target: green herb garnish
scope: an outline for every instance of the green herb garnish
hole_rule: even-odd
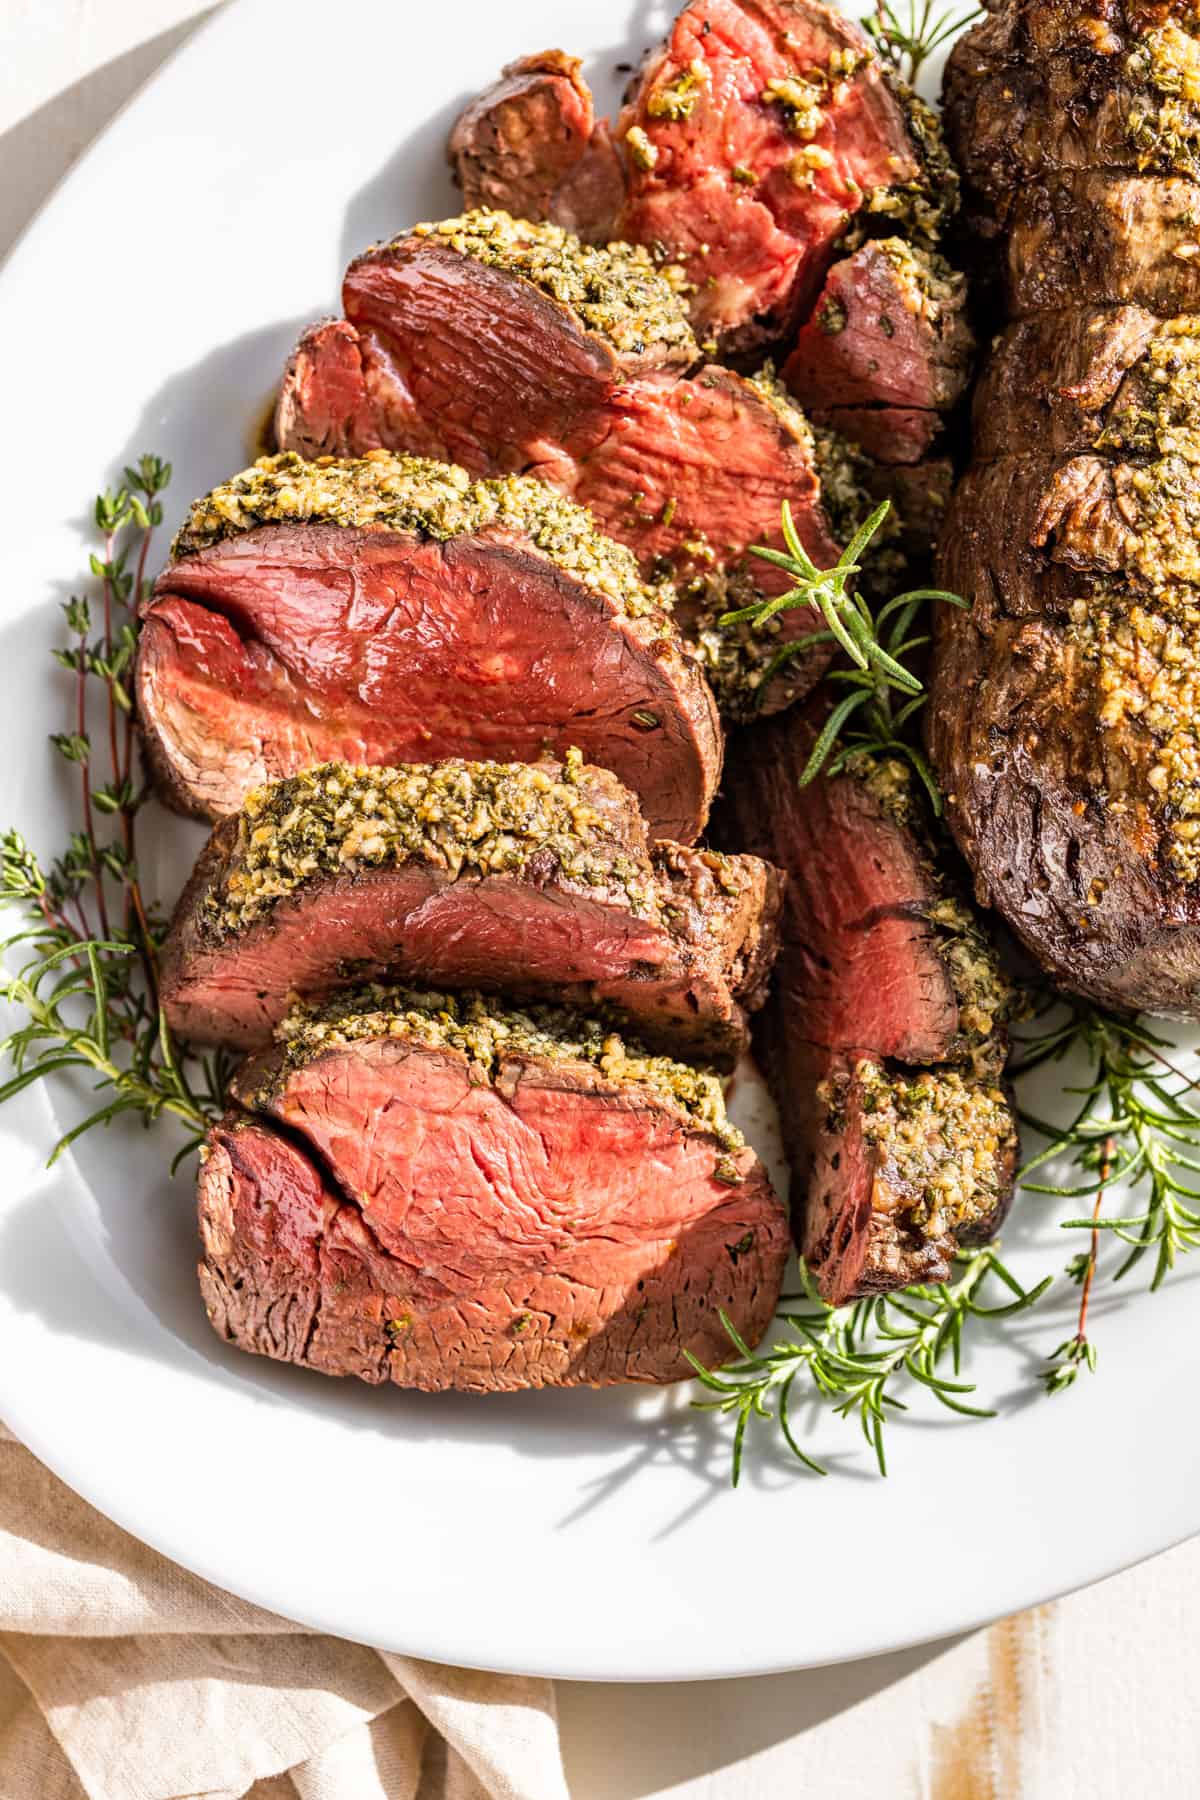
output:
[[[165,1113],[182,1120],[190,1134],[175,1164],[202,1140],[210,1121],[221,1112],[229,1061],[222,1052],[190,1063],[175,1047],[157,1004],[157,958],[166,923],[143,895],[136,852],[136,820],[149,793],[138,773],[130,682],[137,641],[137,607],[151,587],[145,572],[152,536],[162,522],[161,494],[170,480],[171,466],[150,455],[124,471],[124,485],[97,498],[93,512],[101,546],[89,561],[99,593],[71,597],[63,609],[71,640],[52,654],[71,675],[71,729],[50,739],[63,759],[78,770],[81,830],[72,833],[64,850],[45,866],[15,829],[0,836],[0,900],[25,910],[27,926],[0,945],[7,971],[0,974],[0,994],[23,1018],[0,1045],[16,1071],[0,1088],[0,1103],[46,1077],[68,1070],[88,1074],[106,1098],[56,1143],[50,1162],[86,1131],[128,1113],[141,1114],[147,1125]]]
[[[911,763],[926,790],[936,815],[943,808],[936,782],[910,726],[927,698],[921,682],[904,660],[929,643],[928,633],[911,634],[924,602],[934,599],[965,608],[963,598],[938,588],[917,588],[891,598],[876,610],[850,585],[862,571],[862,556],[889,514],[890,502],[885,500],[863,521],[831,569],[818,570],[802,544],[787,501],[782,505],[782,529],[787,552],[753,545],[752,553],[789,573],[794,584],[787,592],[721,615],[721,627],[745,621],[759,630],[782,612],[802,606],[820,611],[826,627],[786,642],[768,664],[758,691],[762,696],[785,661],[822,643],[836,642],[853,666],[832,670],[826,679],[847,689],[829,713],[799,781],[804,787],[821,773],[835,774],[855,751],[898,752]],[[862,708],[862,723],[850,732],[844,728]]]
[[[908,0],[907,21],[902,23],[889,0],[877,0],[875,15],[864,21],[864,26],[880,53],[896,73],[911,86],[915,86],[923,66],[935,51],[982,15],[982,8],[972,4],[963,10],[935,7],[934,0]]]

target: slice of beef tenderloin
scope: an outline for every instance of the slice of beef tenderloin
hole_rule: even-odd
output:
[[[898,1070],[864,1058],[854,1063],[832,1062],[811,1091],[813,1116],[810,1127],[811,1172],[807,1192],[803,1254],[823,1297],[832,1304],[949,1278],[957,1250],[990,1240],[1000,1228],[1011,1201],[1020,1146],[1011,1095],[992,1078],[953,1068]]]
[[[761,624],[751,619],[722,625],[723,618],[787,588],[791,578],[756,559],[723,564],[717,558],[708,569],[687,576],[680,582],[678,618],[711,683],[724,718],[735,723],[772,715],[808,693],[831,663],[834,648],[816,632],[823,623],[810,606],[791,607]],[[827,427],[810,428],[769,364],[741,385],[754,389],[777,417],[782,437],[796,444],[815,473],[833,544],[848,542],[885,497],[893,506],[860,558],[862,590],[883,599],[893,595],[911,565],[929,552],[923,538],[920,507],[914,514],[915,528],[910,528],[896,476],[900,470],[879,465],[854,444]],[[830,546],[822,566],[831,567],[838,553]],[[762,541],[773,542],[777,533],[763,530]],[[811,550],[814,534],[801,528]]]
[[[745,1009],[761,1004],[773,955],[780,891],[777,873],[757,859],[650,843],[635,799],[609,772],[585,766],[575,754],[564,764],[446,763],[388,768],[325,764],[253,792],[240,813],[217,827],[179,904],[162,953],[160,996],[168,1024],[185,1040],[262,1047],[295,997],[324,998],[351,980],[396,979],[416,986],[465,988],[621,1011],[642,1039],[657,1048],[730,1069],[746,1043]]]
[[[526,472],[542,447],[587,440],[603,430],[613,388],[635,379],[688,368],[700,355],[679,292],[644,249],[621,244],[591,247],[557,226],[520,221],[503,212],[479,210],[436,223],[423,223],[352,261],[341,291],[346,321],[309,332],[285,379],[276,416],[279,446],[310,456],[322,452],[353,456],[378,445],[451,459],[479,474]],[[351,344],[359,357],[358,383],[348,377]],[[324,357],[329,357],[333,395],[324,390]]]
[[[946,1276],[956,1246],[995,1231],[1011,1194],[1017,1130],[999,1078],[1005,1060],[1011,991],[981,924],[943,870],[910,767],[899,758],[858,755],[840,773],[800,784],[815,737],[815,719],[797,711],[734,738],[718,822],[726,841],[770,846],[788,877],[775,982],[753,1034],[778,1106],[792,1172],[793,1229],[824,1296],[834,1301]]]
[[[719,1082],[712,1075],[648,1054],[582,1016],[554,1008],[520,1014],[468,999],[374,987],[328,1008],[290,1014],[278,1049],[245,1068],[236,1086],[245,1111],[214,1128],[200,1176],[201,1285],[213,1327],[234,1345],[329,1373],[432,1390],[498,1391],[558,1385],[675,1381],[692,1374],[686,1351],[712,1366],[732,1354],[719,1308],[750,1344],[758,1342],[773,1316],[788,1248],[786,1217],[760,1163],[726,1119]]]
[[[502,210],[520,218],[550,221],[573,231],[586,241],[604,243],[617,236],[616,224],[626,191],[623,167],[605,122],[596,120],[591,91],[581,74],[582,60],[554,49],[516,59],[504,68],[501,78],[469,104],[455,123],[448,144],[448,156],[467,208]]]
[[[421,226],[351,264],[343,290],[347,321],[314,327],[293,356],[278,405],[277,434],[283,449],[352,453],[377,445],[455,460],[480,474],[531,473],[589,508],[605,531],[635,551],[647,573],[667,561],[680,576],[743,564],[753,542],[781,546],[780,509],[786,498],[808,550],[821,567],[836,559],[802,418],[741,375],[715,366],[684,380],[681,371],[699,355],[677,292],[641,250],[619,245],[593,249],[554,227],[530,225],[501,214],[475,213],[434,226]],[[763,591],[780,591],[787,577],[756,564]]]
[[[782,378],[812,420],[838,429],[882,463],[916,463],[926,455],[941,426],[941,417],[960,398],[968,378],[973,341],[965,315],[966,279],[940,256],[893,238],[870,242],[833,265],[817,304],[782,369]]]
[[[665,48],[649,60],[615,128],[628,170],[629,198],[621,223],[622,236],[662,247],[684,266],[693,289],[692,316],[701,337],[733,353],[781,340],[813,304],[837,244],[853,220],[904,219],[925,239],[936,233],[955,187],[928,109],[894,90],[869,39],[855,22],[817,0],[691,0],[678,15]]]
[[[227,816],[262,782],[329,760],[388,764],[453,756],[474,760],[532,760],[578,747],[589,761],[612,769],[639,798],[652,836],[690,843],[702,828],[719,773],[721,740],[713,696],[667,615],[671,592],[644,585],[630,553],[598,534],[589,516],[539,483],[517,478],[478,484],[452,466],[377,452],[359,461],[306,463],[292,454],[265,459],[194,505],[143,615],[135,682],[140,722],[157,775],[174,803],[212,819]]]

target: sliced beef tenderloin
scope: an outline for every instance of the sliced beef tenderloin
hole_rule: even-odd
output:
[[[572,757],[565,764],[446,763],[388,768],[325,764],[253,792],[240,813],[217,827],[177,908],[163,951],[159,993],[168,1023],[185,1040],[256,1047],[267,1043],[295,995],[318,1000],[352,980],[395,979],[419,986],[465,988],[622,1011],[644,1042],[730,1069],[746,1043],[745,1011],[761,1003],[773,954],[781,883],[759,859],[650,843],[635,799],[612,775]]]
[[[871,242],[833,265],[816,306],[782,369],[783,379],[811,419],[838,429],[882,463],[916,463],[926,455],[940,428],[941,416],[960,398],[968,378],[973,340],[965,317],[966,279],[936,254],[909,247],[900,237]]]
[[[956,1244],[994,1229],[1010,1196],[1016,1135],[1011,1108],[996,1082],[1007,1053],[1006,1021],[1013,996],[981,925],[943,870],[909,766],[898,758],[855,757],[842,773],[800,783],[815,738],[815,719],[797,711],[734,738],[718,822],[726,841],[767,846],[788,875],[775,984],[753,1032],[778,1107],[791,1169],[793,1232],[826,1298],[836,1301],[946,1275]],[[907,1129],[906,1096],[921,1122]]]
[[[235,812],[253,787],[320,762],[395,763],[455,756],[473,760],[532,760],[578,747],[589,761],[613,769],[638,796],[652,835],[689,843],[701,830],[719,773],[722,746],[713,696],[662,607],[671,595],[642,584],[630,553],[601,536],[583,511],[528,479],[473,483],[462,469],[378,452],[362,461],[307,463],[292,455],[266,459],[195,504],[144,612],[135,683],[143,734],[164,789],[177,804],[213,819]]]
[[[531,470],[587,507],[606,532],[633,548],[644,568],[669,566],[680,583],[679,623],[687,631],[698,610],[689,592],[688,577],[701,577],[696,593],[703,596],[711,570],[746,571],[764,595],[787,591],[788,574],[748,554],[753,543],[782,549],[781,510],[786,500],[803,543],[818,567],[832,566],[840,553],[823,502],[811,432],[804,418],[776,382],[710,365],[689,380],[631,382],[615,392],[603,433],[580,455],[546,459]],[[812,614],[804,614],[803,630],[813,630]]]
[[[214,1128],[200,1178],[201,1284],[211,1321],[227,1342],[329,1373],[432,1390],[500,1391],[553,1385],[670,1382],[692,1374],[686,1351],[711,1366],[732,1354],[720,1308],[749,1343],[757,1343],[773,1316],[788,1248],[786,1218],[760,1163],[725,1119],[719,1082],[711,1075],[645,1053],[578,1015],[547,1008],[528,1014],[491,1010],[477,1001],[375,988],[326,1009],[290,1015],[279,1049],[245,1069],[236,1085],[247,1111]]]
[[[581,60],[554,49],[516,59],[505,67],[500,80],[470,103],[456,122],[448,143],[448,156],[468,209],[485,208],[505,211],[516,217],[562,225],[587,241],[603,243],[617,236],[616,224],[626,191],[623,166],[604,121],[597,122],[591,92],[581,73]]]
[[[806,547],[822,567],[836,559],[813,468],[810,434],[793,408],[735,372],[712,366],[685,380],[680,370],[699,355],[676,292],[641,252],[622,245],[597,250],[554,228],[478,213],[414,231],[352,264],[343,290],[348,321],[314,328],[295,353],[280,398],[276,430],[283,449],[351,453],[374,445],[449,458],[480,474],[530,473],[587,506],[607,533],[633,548],[647,572],[667,561],[682,575],[742,564],[751,543],[780,544],[780,504],[787,498]],[[787,580],[756,564],[765,592]],[[320,376],[325,355],[331,367],[328,389]]]
[[[812,1093],[811,1154],[802,1253],[824,1299],[835,1305],[866,1295],[949,1279],[957,1250],[990,1240],[1001,1226],[1011,1201],[1020,1145],[1011,1095],[995,1080],[952,1068],[898,1071],[863,1058],[857,1062],[831,1061],[822,1071]]]
[[[354,455],[377,445],[450,458],[480,475],[524,471],[539,458],[539,447],[587,440],[603,431],[611,393],[623,382],[694,365],[700,354],[678,292],[643,249],[619,244],[593,248],[559,228],[484,210],[434,224],[419,224],[389,243],[377,245],[350,264],[343,285],[344,323],[309,334],[285,377],[276,418],[281,449]],[[351,345],[358,355],[360,376],[350,377]],[[330,421],[345,428],[334,438]],[[329,358],[330,392],[323,376]]]
[[[894,91],[869,40],[856,23],[816,0],[691,0],[679,14],[663,52],[650,59],[615,127],[629,173],[629,198],[621,223],[622,236],[659,245],[683,264],[694,291],[692,314],[700,336],[742,353],[783,338],[813,302],[841,236],[857,215],[908,218],[923,235],[937,230],[954,187],[928,111]]]

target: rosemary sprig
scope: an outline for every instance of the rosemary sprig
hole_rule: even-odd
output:
[[[688,1352],[698,1380],[718,1398],[693,1403],[699,1408],[735,1416],[731,1474],[734,1487],[740,1479],[746,1433],[752,1420],[774,1421],[793,1456],[816,1474],[828,1471],[801,1446],[792,1429],[788,1407],[797,1377],[805,1377],[814,1396],[831,1402],[838,1417],[856,1417],[883,1476],[887,1473],[884,1434],[888,1413],[907,1410],[894,1389],[898,1381],[909,1380],[927,1389],[942,1406],[959,1415],[983,1418],[993,1414],[966,1401],[975,1386],[959,1380],[963,1332],[970,1318],[1003,1318],[1033,1306],[1050,1285],[1050,1276],[1027,1291],[1002,1261],[996,1242],[960,1256],[960,1273],[952,1283],[909,1288],[900,1293],[871,1297],[834,1310],[820,1302],[802,1268],[810,1310],[778,1314],[793,1335],[759,1354],[750,1350],[722,1311],[722,1324],[742,1359],[719,1371],[710,1371]],[[1001,1283],[1012,1297],[995,1305],[983,1305],[979,1294],[989,1278]]]
[[[137,642],[137,607],[148,591],[147,561],[154,533],[163,521],[161,495],[170,480],[170,465],[150,455],[124,471],[123,485],[98,496],[93,511],[101,548],[89,558],[97,592],[74,596],[63,606],[69,641],[52,654],[71,675],[71,729],[51,736],[58,754],[78,771],[80,827],[46,867],[15,829],[0,835],[0,900],[25,912],[26,925],[1,944],[0,996],[16,1009],[20,1020],[0,1045],[14,1072],[0,1087],[0,1104],[36,1082],[69,1070],[89,1076],[105,1098],[55,1144],[51,1162],[83,1132],[134,1112],[149,1125],[165,1114],[179,1119],[190,1132],[176,1162],[200,1142],[209,1122],[220,1112],[230,1063],[224,1053],[188,1060],[176,1050],[157,1002],[157,955],[165,923],[143,894],[137,859],[136,820],[149,794],[137,766],[130,681]]]
[[[936,50],[981,16],[983,8],[973,4],[962,10],[934,6],[934,0],[908,0],[907,19],[903,24],[889,0],[877,0],[875,13],[863,23],[881,53],[898,75],[910,86],[915,86],[924,65]]]
[[[900,753],[911,763],[927,792],[935,815],[941,815],[942,799],[915,732],[915,718],[928,699],[921,682],[905,661],[929,643],[928,633],[913,630],[925,601],[938,600],[961,607],[967,604],[958,596],[941,589],[917,588],[891,598],[876,610],[851,584],[861,572],[861,558],[887,516],[891,502],[883,501],[860,526],[831,569],[818,570],[801,543],[788,502],[782,506],[782,529],[787,552],[754,545],[752,553],[787,572],[794,584],[787,592],[721,615],[721,627],[744,622],[759,630],[783,611],[802,606],[819,611],[826,626],[785,643],[769,663],[757,692],[762,696],[785,661],[820,644],[834,642],[844,652],[852,667],[832,669],[827,679],[845,690],[830,711],[799,780],[805,786],[823,771],[835,775],[847,758],[860,751]]]
[[[1022,1041],[1016,1076],[1082,1049],[1089,1062],[1088,1080],[1064,1089],[1079,1102],[1066,1126],[1023,1113],[1022,1120],[1047,1138],[1046,1146],[1027,1162],[1019,1177],[1027,1191],[1058,1199],[1097,1199],[1091,1215],[1064,1220],[1064,1229],[1108,1234],[1129,1247],[1112,1279],[1122,1279],[1148,1255],[1154,1259],[1150,1290],[1159,1288],[1180,1255],[1200,1246],[1200,1190],[1193,1179],[1200,1170],[1200,1109],[1187,1099],[1199,1086],[1165,1054],[1173,1047],[1137,1017],[1125,1018],[1082,1002],[1071,1002],[1040,1034]],[[1142,1211],[1110,1216],[1101,1207],[1105,1191],[1114,1181],[1145,1196]],[[1079,1172],[1080,1180],[1060,1184],[1028,1179],[1064,1154]],[[1080,1265],[1079,1280],[1086,1280],[1086,1265]]]

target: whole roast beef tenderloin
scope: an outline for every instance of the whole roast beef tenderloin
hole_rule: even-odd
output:
[[[212,1326],[229,1343],[328,1373],[431,1390],[497,1391],[556,1385],[668,1382],[691,1376],[687,1351],[712,1366],[733,1353],[719,1311],[751,1345],[761,1338],[774,1313],[788,1248],[787,1218],[759,1161],[728,1122],[717,1077],[648,1053],[576,1013],[550,1008],[521,1013],[473,999],[375,987],[287,1016],[276,1048],[244,1068],[235,1085],[240,1108],[212,1130],[199,1179],[202,1290]]]
[[[151,760],[169,799],[209,819],[229,816],[262,783],[326,761],[385,764],[444,758],[529,761],[579,748],[588,761],[612,769],[638,797],[651,835],[689,844],[702,829],[721,768],[721,737],[712,693],[669,617],[671,593],[643,582],[629,552],[601,535],[586,512],[531,479],[474,482],[462,468],[380,452],[356,461],[268,457],[194,504],[144,612],[135,679],[138,709]]]
[[[1200,191],[1194,159],[1200,139],[1200,44],[1193,15],[1113,6],[1094,18],[1042,0],[999,9],[955,48],[947,77],[947,129],[969,175],[972,216],[1002,254],[1011,322],[997,343],[975,400],[975,464],[957,492],[942,539],[941,580],[973,603],[970,613],[941,610],[929,742],[947,794],[949,817],[978,885],[1058,982],[1106,1004],[1185,1018],[1200,1017],[1200,719],[1196,673],[1200,656],[1200,381]]]
[[[639,1038],[657,1048],[730,1069],[746,1043],[746,1013],[762,1002],[775,947],[781,885],[775,871],[758,859],[650,842],[635,799],[608,771],[586,766],[574,752],[563,765],[450,762],[389,768],[327,763],[263,787],[216,829],[178,905],[162,954],[160,993],[167,1022],[179,1036],[197,1042],[263,1047],[295,996],[317,1001],[353,980],[393,979],[418,987],[482,990],[620,1011]]]
[[[734,738],[718,822],[724,837],[770,854],[787,873],[777,975],[753,1036],[779,1110],[791,1169],[795,1238],[824,1297],[833,1303],[948,1276],[955,1250],[995,1234],[1011,1200],[1018,1145],[1015,1115],[1003,1078],[1012,992],[982,926],[945,872],[911,765],[899,758],[857,754],[836,774],[800,784],[816,735],[816,716],[795,711]]]

